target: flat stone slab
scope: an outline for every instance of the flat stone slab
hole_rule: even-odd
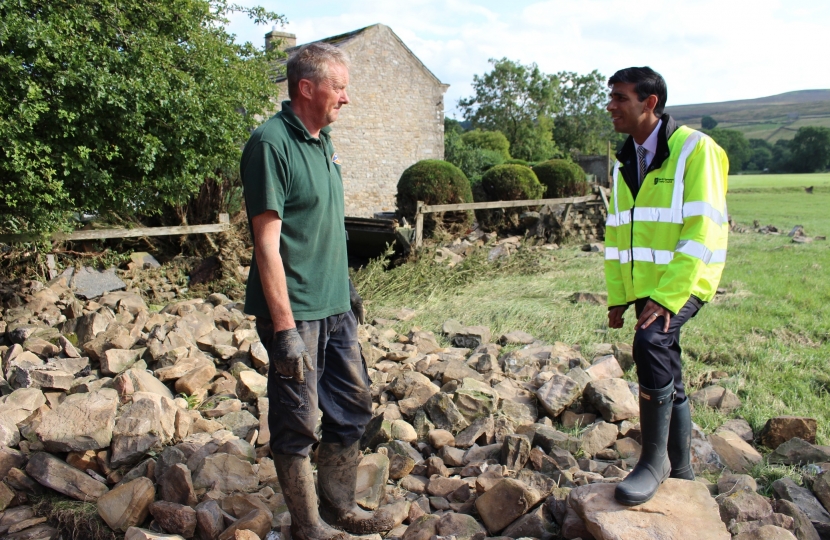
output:
[[[107,292],[124,289],[126,288],[126,284],[116,275],[114,267],[103,271],[99,271],[89,267],[83,267],[73,276],[71,284],[75,291],[75,295],[83,298],[90,299],[98,297]]]
[[[587,528],[595,538],[606,540],[655,540],[689,538],[689,532],[693,531],[695,540],[730,540],[731,536],[721,519],[717,503],[711,496],[707,488],[701,483],[675,479],[667,479],[652,500],[638,506],[628,507],[617,503],[614,497],[615,484],[602,483],[589,484],[572,490],[569,497],[569,504],[584,522]]]

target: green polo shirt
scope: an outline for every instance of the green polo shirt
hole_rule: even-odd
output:
[[[241,176],[250,224],[253,217],[268,210],[275,210],[282,220],[280,252],[285,270],[288,292],[294,319],[300,321],[318,320],[350,310],[344,212],[344,194],[339,160],[330,139],[328,126],[322,129],[319,138],[312,137],[291,109],[289,101],[283,101],[281,111],[254,131],[244,148],[241,161]],[[260,317],[270,317],[254,253],[247,285],[245,307],[246,313]]]

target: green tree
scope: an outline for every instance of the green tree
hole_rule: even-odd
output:
[[[505,159],[512,159],[509,150],[510,144],[504,134],[499,131],[484,131],[479,129],[475,129],[462,134],[461,139],[468,147],[494,151],[500,154]]]
[[[281,22],[283,17],[260,8],[240,8],[219,0],[84,0],[75,1],[19,0],[0,2],[0,136],[5,144],[0,156],[0,227],[46,231],[66,226],[71,212],[154,214],[169,205],[182,205],[208,177],[237,168],[242,144],[276,95],[271,60],[277,54],[239,43],[224,29],[229,13],[243,10],[258,23]]]
[[[575,150],[583,154],[605,154],[607,150],[607,141],[617,139],[609,114],[605,109],[608,90],[606,84],[607,79],[596,70],[583,76],[573,72],[561,72],[556,75],[561,85],[562,106],[555,118],[553,138],[562,150]]]
[[[729,160],[730,167],[730,171],[736,172],[742,170],[749,161],[751,157],[751,150],[750,145],[744,134],[736,130],[720,129],[703,130],[704,132],[713,138],[725,151]]]
[[[463,134],[464,130],[460,122],[454,119],[445,116],[444,121],[444,131],[445,135],[452,132],[459,134]]]
[[[704,115],[701,119],[701,127],[705,130],[710,130],[715,129],[719,122],[712,117],[708,115]]]
[[[752,138],[747,140],[750,145],[751,153],[750,157],[745,167],[746,170],[752,170],[763,171],[768,169],[771,165],[773,157],[773,147],[770,143],[763,139]]]
[[[474,127],[490,131],[502,131],[510,143],[510,151],[513,157],[532,161],[547,159],[558,153],[552,138],[553,118],[558,111],[560,100],[559,82],[555,76],[542,73],[536,64],[525,65],[503,58],[499,60],[489,59],[494,69],[482,76],[474,75],[473,85],[474,96],[459,100],[459,106],[464,113],[465,118],[471,121]]]
[[[789,140],[779,139],[774,144],[772,148],[772,159],[770,165],[770,170],[777,173],[792,172],[793,169],[791,145]]]
[[[830,164],[830,128],[814,126],[800,127],[790,143],[790,149],[792,153],[792,171],[797,172],[807,173],[825,170]]]
[[[504,157],[500,152],[488,149],[472,147],[464,143],[461,134],[455,131],[445,132],[445,160],[462,170],[471,183],[475,186],[481,179],[483,174],[492,167],[504,163]]]

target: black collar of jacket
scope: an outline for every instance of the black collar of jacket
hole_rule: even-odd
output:
[[[631,192],[634,199],[636,199],[639,189],[637,160],[635,147],[633,137],[629,136],[620,151],[616,153],[616,157],[620,164],[620,171]],[[677,124],[673,118],[666,113],[661,116],[662,124],[658,136],[656,153],[652,161],[647,170],[647,173],[655,169],[659,169],[670,154],[670,150],[668,145],[668,141],[677,129]]]

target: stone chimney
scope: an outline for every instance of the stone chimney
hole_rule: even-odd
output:
[[[296,46],[297,42],[296,35],[291,33],[277,31],[275,26],[270,32],[266,33],[265,40],[266,50],[271,50],[275,45],[278,49],[283,51]]]

